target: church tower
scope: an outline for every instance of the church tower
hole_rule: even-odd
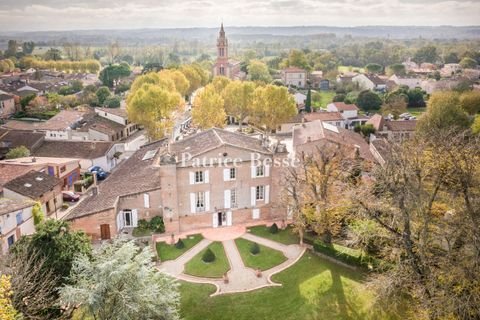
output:
[[[225,35],[224,26],[222,21],[221,27],[217,41],[217,59],[214,68],[214,75],[225,76],[229,77],[228,70],[228,41]]]

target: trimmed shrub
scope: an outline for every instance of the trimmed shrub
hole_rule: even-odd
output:
[[[258,255],[256,254],[260,253],[260,249],[259,245],[255,242],[251,245],[250,249],[250,253],[254,255]]]
[[[156,216],[152,218],[149,223],[149,228],[153,231],[159,233],[163,233],[165,232],[165,228],[163,218],[160,216]]]
[[[213,252],[210,248],[206,248],[208,249],[203,253],[202,260],[207,263],[209,263],[213,262],[216,258],[215,254]]]
[[[179,239],[175,245],[176,248],[179,249],[183,249],[185,246],[184,241],[183,243],[182,239]]]
[[[350,255],[346,253],[337,251],[333,245],[328,245],[321,241],[315,241],[313,246],[315,251],[326,255],[336,259],[350,265],[361,267],[367,269],[370,263],[373,267],[377,267],[380,262],[375,259],[368,256],[356,256]]]
[[[149,229],[149,223],[144,219],[139,219],[138,222],[138,228],[143,229]]]
[[[274,234],[278,233],[278,227],[276,223],[275,223],[271,225],[269,229],[270,233]]]

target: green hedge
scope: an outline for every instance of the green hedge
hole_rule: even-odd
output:
[[[326,244],[319,240],[315,240],[313,246],[315,251],[326,255],[341,261],[347,264],[356,266],[367,269],[369,268],[369,265],[376,267],[378,263],[374,258],[367,256],[361,255],[357,256],[338,251],[333,245]]]

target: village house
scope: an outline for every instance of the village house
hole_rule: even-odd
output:
[[[347,104],[343,102],[333,102],[327,105],[327,111],[329,112],[340,113],[344,121],[340,123],[343,128],[348,129],[352,129],[356,126],[365,124],[367,122],[368,118],[364,116],[358,115],[359,108],[354,104]]]
[[[241,134],[213,128],[170,144],[165,139],[144,146],[117,168],[106,181],[98,186],[98,191],[78,205],[67,218],[75,229],[81,229],[91,236],[93,240],[107,239],[137,225],[139,219],[150,219],[154,216],[163,216],[167,233],[176,233],[200,228],[221,227],[259,220],[286,219],[287,214],[280,201],[280,178],[283,169],[272,165],[288,157],[284,145],[268,146],[263,140]]]
[[[421,86],[422,78],[403,76],[398,76],[394,74],[389,79],[389,80],[394,82],[397,86],[406,86],[410,89],[414,89]]]
[[[2,91],[0,91],[0,119],[6,119],[12,116],[16,112],[15,103],[15,98],[13,95],[7,94]]]
[[[6,183],[3,188],[3,193],[4,197],[11,199],[23,201],[30,200],[40,203],[41,207],[47,218],[57,218],[56,214],[59,209],[61,209],[63,203],[62,190],[62,180],[56,177],[48,175],[47,173],[33,170]]]
[[[23,166],[29,168],[29,171],[33,170],[46,173],[51,176],[61,179],[63,181],[62,186],[62,190],[69,190],[73,189],[73,185],[80,177],[80,165],[79,160],[70,158],[37,157],[33,156],[31,157],[25,157],[0,161],[0,167],[6,170],[10,170],[11,165],[13,170],[18,166]]]
[[[306,87],[307,75],[307,71],[303,69],[295,67],[287,67],[289,68],[282,69],[281,72],[281,79],[286,86],[294,86],[300,88],[304,88]]]
[[[440,70],[440,72],[441,76],[446,77],[451,77],[461,72],[462,70],[462,68],[460,64],[456,63],[448,63],[450,64],[445,64]]]
[[[369,90],[381,91],[385,91],[387,86],[387,85],[386,81],[382,79],[378,76],[374,74],[358,74],[352,78],[352,83],[357,84],[360,89]]]
[[[389,141],[400,142],[412,138],[415,134],[417,120],[385,120],[383,116],[379,114],[374,114],[365,124],[370,124],[374,127],[376,136],[385,138]]]
[[[71,158],[79,160],[81,170],[84,171],[93,166],[99,166],[104,170],[108,172],[112,170],[117,165],[118,159],[118,153],[121,153],[124,149],[122,144],[114,144],[113,142],[75,141],[44,141],[40,147],[33,153],[34,156],[39,157]]]
[[[316,148],[321,148],[326,145],[331,144],[336,144],[347,150],[350,150],[352,156],[357,155],[364,160],[372,162],[375,160],[369,149],[369,145],[362,136],[352,131],[338,127],[322,121],[316,120],[317,121],[310,122],[294,127],[293,132],[293,146],[295,156],[300,153],[310,154],[316,150]]]
[[[12,199],[0,197],[0,256],[6,254],[11,246],[22,236],[25,235],[33,234],[35,231],[32,214],[32,210],[34,203],[34,201],[26,199]]]
[[[0,128],[0,160],[3,160],[6,156],[8,152],[12,149],[22,146],[26,147],[31,153],[35,151],[42,143],[44,140],[44,133],[35,132],[12,130],[6,130]]]

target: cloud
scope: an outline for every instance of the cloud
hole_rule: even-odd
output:
[[[477,25],[480,14],[480,2],[469,0],[299,0],[180,0],[173,1],[161,0],[78,0],[74,2],[67,0],[0,0],[0,30],[63,30],[68,29],[123,28],[217,26],[222,19],[228,25],[244,26],[249,25],[321,25],[344,26],[369,25]]]

